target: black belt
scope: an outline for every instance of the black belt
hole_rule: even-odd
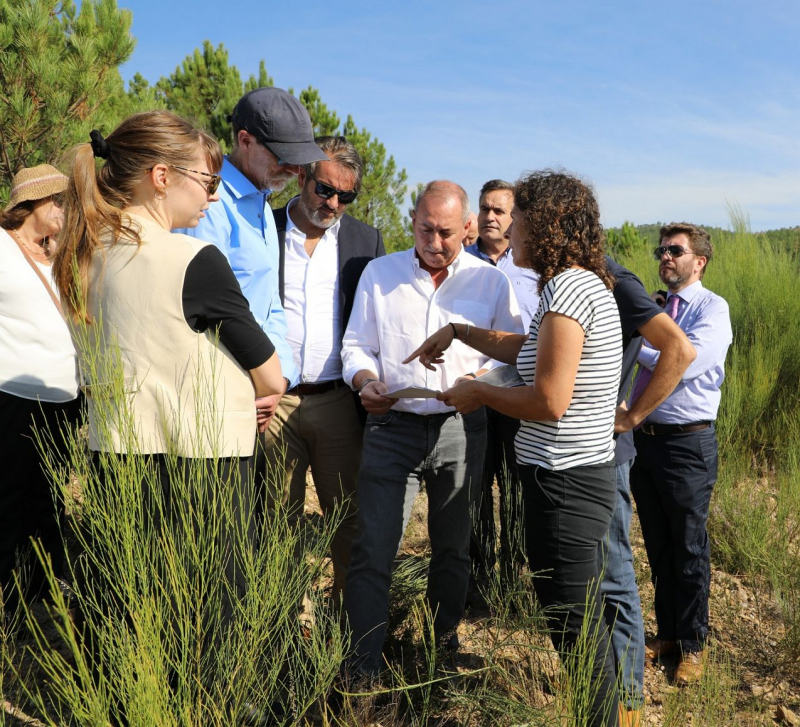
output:
[[[325,393],[345,386],[345,382],[341,379],[317,383],[301,383],[285,392],[286,394],[300,397]]]
[[[653,436],[693,432],[703,430],[709,428],[713,422],[707,421],[682,424],[661,424],[645,422],[641,424],[640,428],[643,433]]]

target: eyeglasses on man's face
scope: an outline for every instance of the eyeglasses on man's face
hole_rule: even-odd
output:
[[[210,178],[210,181],[203,183],[209,195],[215,194],[221,182],[221,175],[191,169],[181,166],[173,165],[173,168],[182,171],[201,175]]]
[[[655,248],[654,253],[654,259],[659,260],[663,257],[665,253],[669,255],[670,258],[676,258],[681,257],[686,254],[694,255],[695,254],[691,249],[678,245],[669,245],[667,246],[660,246]]]
[[[335,195],[338,197],[338,201],[342,204],[349,204],[356,199],[358,192],[354,190],[347,191],[339,190],[329,185],[319,181],[312,175],[308,175],[315,183],[315,194],[323,199],[329,199]]]

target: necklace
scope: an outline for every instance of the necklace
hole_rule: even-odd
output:
[[[9,230],[14,236],[20,244],[32,254],[39,255],[47,257],[48,253],[46,239],[45,237],[45,241],[42,246],[42,249],[38,250],[32,248],[22,240],[17,231],[12,229],[13,230]]]

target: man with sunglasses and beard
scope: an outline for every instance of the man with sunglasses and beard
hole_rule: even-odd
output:
[[[298,175],[303,164],[326,160],[327,156],[314,143],[313,127],[308,112],[299,101],[281,88],[267,87],[248,92],[237,103],[230,118],[233,129],[233,151],[223,159],[218,203],[211,205],[197,227],[180,231],[216,246],[225,254],[256,320],[274,344],[288,388],[295,384],[298,375],[291,349],[287,342],[287,325],[279,294],[279,250],[277,230],[268,200],[271,193],[281,191],[292,177]],[[280,395],[257,398],[259,430],[264,431],[280,400]]]
[[[297,522],[304,512],[306,472],[310,469],[324,516],[334,515],[340,520],[331,545],[334,580],[332,596],[335,607],[339,605],[349,565],[351,547],[357,528],[356,489],[365,414],[351,388],[342,381],[342,336],[348,322],[360,276],[369,261],[386,254],[380,231],[344,213],[359,193],[363,170],[362,159],[353,145],[342,136],[324,136],[314,141],[326,153],[326,160],[306,164],[297,175],[301,194],[275,213],[280,252],[280,293],[288,324],[288,340],[300,375],[299,383],[284,394],[263,438],[265,461],[257,465],[260,471],[286,471],[280,483],[269,494],[270,507],[282,502],[291,522]]]
[[[711,494],[717,475],[717,443],[714,422],[718,412],[725,357],[733,338],[727,301],[703,287],[702,279],[714,252],[707,231],[688,223],[672,223],[660,229],[660,243],[654,254],[659,263],[659,277],[669,290],[656,293],[656,300],[664,299],[665,310],[684,332],[698,353],[672,394],[649,415],[634,434],[637,455],[630,473],[631,491],[637,506],[655,590],[656,637],[646,641],[645,656],[654,661],[673,654],[680,660],[674,677],[680,686],[696,682],[702,677],[705,661],[705,643],[708,633],[708,605],[710,582],[709,540],[706,528]],[[638,358],[641,367],[631,395],[632,404],[647,385],[660,354],[645,341]]]

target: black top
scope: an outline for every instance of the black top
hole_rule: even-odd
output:
[[[639,352],[642,344],[641,334],[638,329],[663,310],[650,298],[639,278],[633,273],[606,256],[606,260],[609,270],[617,280],[613,292],[619,311],[623,340],[623,354],[622,369],[618,399],[618,404],[624,400],[629,390]],[[631,431],[616,436],[615,465],[620,465],[633,459],[636,454]]]
[[[213,245],[207,245],[201,249],[187,267],[182,294],[184,316],[189,326],[196,332],[204,332],[210,328],[217,330],[220,342],[224,344],[238,363],[246,370],[254,369],[267,361],[275,351],[274,345],[255,320],[231,268],[223,253]]]

